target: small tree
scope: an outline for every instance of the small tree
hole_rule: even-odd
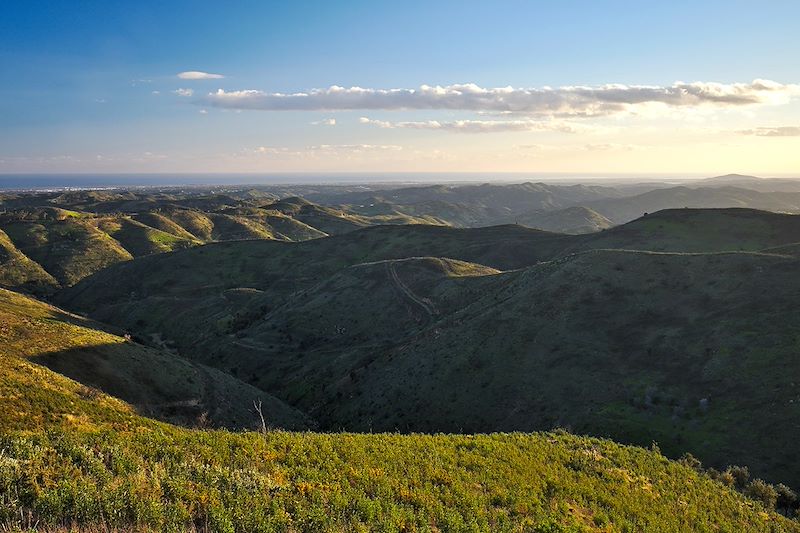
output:
[[[702,465],[701,461],[691,454],[687,452],[680,458],[680,462],[685,465],[697,471],[702,471]]]
[[[261,426],[261,432],[266,441],[268,431],[268,427],[266,423],[265,417],[263,413],[262,407],[262,403],[261,399],[253,400],[253,405],[256,412],[259,417]]]
[[[776,505],[778,497],[778,493],[774,487],[760,479],[756,479],[749,483],[744,491],[744,494],[754,500],[759,501],[768,509],[774,509]]]
[[[736,488],[742,490],[746,487],[748,482],[750,478],[750,473],[748,467],[732,465],[727,468],[726,473],[730,474],[733,478]]]
[[[777,509],[783,512],[787,516],[798,507],[798,498],[796,493],[789,487],[781,483],[775,486],[775,489],[777,493],[777,500],[776,505]]]

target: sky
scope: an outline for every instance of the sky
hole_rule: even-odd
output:
[[[208,1],[17,1],[4,2],[0,26],[0,173],[380,173],[451,172],[613,175],[715,175],[733,172],[772,176],[800,175],[800,1],[770,1],[448,1],[230,2]]]

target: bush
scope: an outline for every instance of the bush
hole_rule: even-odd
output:
[[[774,509],[777,503],[778,493],[774,487],[760,479],[755,479],[747,485],[744,491],[744,494],[754,500],[759,501],[768,509]]]
[[[732,465],[728,467],[725,473],[729,474],[733,478],[734,484],[738,490],[742,490],[746,487],[750,478],[750,473],[748,467]]]
[[[775,486],[775,489],[777,493],[777,500],[776,505],[777,509],[787,515],[788,515],[796,509],[798,505],[798,498],[796,493],[789,487],[781,483]]]

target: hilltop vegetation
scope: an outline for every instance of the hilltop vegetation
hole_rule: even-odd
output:
[[[787,520],[688,467],[667,460],[656,451],[619,446],[608,441],[559,434],[458,436],[319,434],[304,433],[234,434],[219,432],[188,432],[159,427],[131,432],[54,432],[33,435],[9,434],[0,435],[0,449],[5,450],[0,469],[0,481],[10,499],[0,502],[0,518],[8,523],[71,524],[173,531],[193,530],[204,531],[524,531],[547,532],[588,531],[744,531],[799,532],[798,523]]]

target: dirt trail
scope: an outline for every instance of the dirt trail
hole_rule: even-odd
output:
[[[399,277],[396,271],[394,262],[389,261],[386,264],[388,275],[402,293],[415,303],[422,307],[429,316],[432,317],[438,313],[433,303],[429,299],[417,297],[409,287],[405,285]]]

